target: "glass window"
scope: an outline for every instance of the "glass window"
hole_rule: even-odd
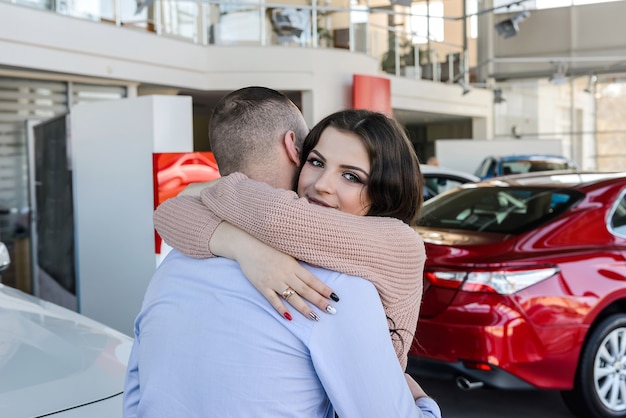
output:
[[[484,178],[493,177],[497,175],[496,171],[497,165],[496,161],[491,157],[487,157],[482,161],[480,165],[476,170],[474,174],[479,177]]]
[[[19,4],[39,8],[53,10],[54,6],[52,0],[17,0],[13,2]]]
[[[469,17],[468,23],[469,29],[468,36],[473,39],[476,39],[478,36],[478,21],[477,17],[478,7],[478,0],[466,0],[466,12]]]
[[[610,229],[615,233],[619,235],[626,236],[626,193],[624,193],[614,211],[610,221]]]
[[[413,43],[420,44],[428,43],[428,40],[440,42],[444,40],[444,9],[442,1],[432,1],[428,2],[415,3],[411,5],[411,30],[414,32]]]
[[[240,1],[224,0],[219,3],[220,11],[220,18],[219,23],[215,24],[214,30],[215,43],[222,44],[253,43],[261,42],[261,20],[263,16],[261,12],[261,2],[257,0],[248,0]],[[294,11],[297,9],[290,9]]]
[[[563,213],[570,207],[581,199],[583,195],[579,192],[560,189],[516,187],[480,187],[461,190],[450,194],[442,195],[425,205],[417,225],[427,227],[517,234],[530,230]]]
[[[199,12],[199,5],[189,2],[165,1],[161,1],[161,28],[164,34],[169,34],[198,41],[197,23]]]
[[[432,175],[424,174],[424,200],[427,200],[441,193],[446,192],[455,188],[462,184],[467,183],[467,180],[463,180],[447,176],[439,175]]]
[[[350,0],[350,7],[351,8],[350,15],[350,20],[352,24],[361,23],[367,23],[369,20],[369,13],[367,5],[360,5],[357,0]]]
[[[573,168],[566,160],[560,161],[552,159],[553,160],[520,160],[504,162],[502,164],[502,174],[519,174],[531,172],[535,172],[557,170],[561,170]]]

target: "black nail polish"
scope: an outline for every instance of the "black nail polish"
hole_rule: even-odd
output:
[[[333,301],[338,302],[340,299],[334,292],[330,294],[330,297]]]

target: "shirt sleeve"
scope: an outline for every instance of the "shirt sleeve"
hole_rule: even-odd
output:
[[[196,258],[209,258],[214,256],[209,249],[210,238],[221,221],[202,202],[199,197],[185,195],[169,199],[159,205],[154,213],[153,220],[155,229],[167,244],[188,256]]]
[[[441,418],[442,414],[439,406],[434,399],[426,397],[427,398],[420,398],[416,400],[416,404],[420,410],[424,418]]]
[[[138,408],[140,397],[139,370],[138,369],[138,345],[139,341],[137,336],[135,336],[135,340],[132,347],[128,362],[123,398],[123,418],[137,418],[138,414]]]
[[[377,418],[385,416],[400,418],[440,418],[440,413],[435,402],[426,398],[414,400],[388,337],[389,332],[381,302],[375,290],[370,283],[353,277],[339,276],[345,279],[342,283],[328,283],[333,287],[347,294],[342,300],[342,307],[332,319],[316,323],[312,331],[309,345],[312,359],[316,372],[338,415],[343,418]]]
[[[406,368],[408,352],[414,337],[422,294],[422,276],[425,257],[424,244],[419,234],[406,224],[397,219],[384,217],[358,216],[311,204],[293,192],[274,188],[264,183],[253,181],[239,172],[222,178],[218,184],[201,192],[202,202],[215,216],[238,227],[272,247],[314,265],[368,279],[376,286],[388,317],[393,322],[388,326],[398,330],[402,338],[393,340],[401,367]]]

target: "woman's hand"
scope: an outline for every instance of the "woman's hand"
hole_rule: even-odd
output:
[[[282,316],[289,320],[293,319],[282,300],[286,297],[287,302],[308,319],[319,321],[319,315],[304,301],[307,300],[324,312],[335,314],[335,308],[330,304],[329,299],[338,301],[339,299],[330,288],[306,269],[295,259],[268,246],[250,235],[228,223],[222,222],[215,231],[210,242],[210,249],[213,254],[233,259],[238,262],[244,274],[254,286]],[[289,292],[291,288],[295,293]]]

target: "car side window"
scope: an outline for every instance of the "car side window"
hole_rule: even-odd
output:
[[[622,236],[626,236],[626,191],[622,195],[620,200],[614,211],[610,221],[610,228],[614,233]]]
[[[459,186],[465,182],[453,178],[441,176],[433,176],[431,177],[426,177],[425,180],[428,186],[431,190],[435,191],[435,194],[439,194],[452,189]]]
[[[488,159],[484,159],[474,173],[476,176],[483,177],[486,175],[487,167],[488,163]]]
[[[439,192],[442,193],[449,190],[453,189],[465,183],[465,182],[460,181],[455,179],[448,178],[450,179],[441,178],[438,184],[438,186]]]
[[[488,157],[483,160],[474,174],[479,177],[483,178],[487,178],[492,177],[496,175],[496,161],[492,157]]]

